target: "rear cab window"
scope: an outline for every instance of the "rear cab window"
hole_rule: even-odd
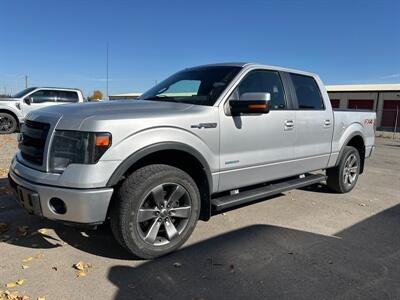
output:
[[[298,110],[324,110],[325,108],[323,99],[318,85],[313,77],[309,76],[290,73],[290,77],[292,81],[297,99],[298,105]]]
[[[58,91],[57,94],[58,92],[57,102],[74,103],[79,101],[78,93],[74,91]]]

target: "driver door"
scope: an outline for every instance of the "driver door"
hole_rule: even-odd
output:
[[[296,134],[294,126],[296,114],[294,110],[289,110],[287,96],[279,72],[261,69],[250,71],[240,82],[228,100],[238,100],[242,94],[251,92],[260,93],[271,93],[271,99],[269,103],[270,112],[265,114],[251,114],[235,116],[226,115],[226,107],[230,103],[220,106],[220,156],[219,191],[224,191],[260,183],[289,176],[297,171],[290,169],[294,155],[294,146]]]
[[[24,116],[25,116],[31,111],[52,105],[56,105],[57,96],[56,92],[51,90],[38,90],[33,93],[25,97],[21,107]],[[29,97],[32,103],[28,104],[26,100],[27,97]]]

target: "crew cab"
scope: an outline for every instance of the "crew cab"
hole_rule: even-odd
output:
[[[96,225],[109,220],[114,236],[124,248],[141,258],[153,258],[174,251],[187,240],[199,219],[206,221],[215,213],[249,204],[269,196],[316,183],[324,182],[337,193],[346,193],[353,189],[359,176],[364,170],[364,162],[374,150],[375,113],[359,111],[333,111],[326,91],[320,78],[313,73],[273,66],[248,63],[227,63],[188,68],[173,75],[141,95],[136,102],[119,101],[50,107],[29,113],[22,128],[19,149],[11,163],[9,179],[17,194],[17,201],[31,213],[61,222]]]
[[[58,88],[42,87],[30,87],[16,94],[11,98],[0,98],[0,133],[13,133],[18,129],[21,123],[24,123],[25,118],[28,113],[34,110],[49,106],[60,104],[83,102],[84,98],[81,91],[78,89]]]

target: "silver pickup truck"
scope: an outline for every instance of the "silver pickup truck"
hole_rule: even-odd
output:
[[[18,202],[30,212],[43,217],[68,223],[100,224],[109,219],[114,236],[124,248],[142,258],[153,258],[170,252],[182,245],[192,233],[198,219],[208,220],[212,214],[248,204],[266,197],[297,188],[325,181],[330,188],[339,193],[345,193],[352,190],[364,168],[364,159],[370,156],[374,148],[375,113],[358,111],[333,111],[325,88],[318,76],[312,73],[272,66],[246,63],[230,63],[194,67],[178,72],[145,93],[136,101],[119,101],[62,106],[55,109],[51,107],[31,112],[27,117],[19,139],[19,149],[12,162],[9,174],[10,181],[16,192]]]
[[[30,87],[16,94],[10,98],[0,98],[0,134],[8,134],[16,131],[24,121],[25,117],[29,112],[42,108],[61,104],[83,102],[84,98],[81,91],[78,89],[60,88],[48,87]]]

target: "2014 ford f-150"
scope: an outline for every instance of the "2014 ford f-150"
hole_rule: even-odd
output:
[[[31,112],[27,117],[20,136],[19,149],[12,162],[9,174],[10,182],[16,191],[18,202],[30,212],[44,217],[69,223],[100,224],[109,219],[115,237],[123,247],[142,258],[153,258],[167,253],[181,246],[191,234],[198,219],[208,220],[214,212],[222,211],[292,189],[325,181],[329,187],[339,193],[346,193],[353,189],[364,168],[364,160],[371,155],[374,147],[375,113],[359,111],[333,111],[325,88],[317,75],[301,71],[264,65],[244,63],[227,63],[189,68],[175,74],[146,92],[136,101],[120,101],[51,107]]]

